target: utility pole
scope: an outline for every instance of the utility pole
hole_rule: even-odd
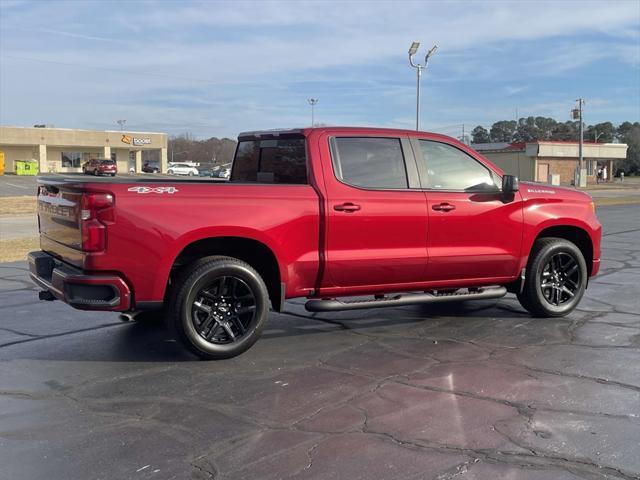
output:
[[[413,62],[413,57],[417,52],[421,42],[417,42],[413,41],[408,52],[409,56],[409,62],[412,67],[416,69],[417,74],[416,95],[416,130],[419,130],[420,126],[420,84],[422,72],[423,69],[426,69],[430,56],[437,50],[438,46],[434,45],[427,53],[425,56],[424,64],[417,64]]]
[[[582,187],[586,187],[586,170],[584,167],[583,151],[584,135],[583,112],[583,107],[585,102],[583,98],[580,98],[575,101],[578,102],[578,106],[572,110],[572,115],[574,120],[577,119],[579,120],[579,164],[578,181],[576,186]]]
[[[314,114],[314,109],[316,104],[318,103],[319,99],[315,98],[310,98],[307,100],[311,107],[311,127],[314,127],[315,123]]]

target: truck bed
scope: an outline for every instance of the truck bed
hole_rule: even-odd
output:
[[[119,184],[126,184],[130,183],[134,184],[157,183],[229,183],[224,179],[208,177],[193,177],[172,175],[160,174],[135,175],[127,174],[119,174],[114,177],[108,176],[94,176],[82,174],[62,173],[64,174],[48,174],[38,176],[38,182],[45,183],[51,182],[68,184],[79,183],[96,183]]]

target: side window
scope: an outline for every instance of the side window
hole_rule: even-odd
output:
[[[428,187],[435,190],[469,190],[496,189],[492,174],[488,169],[466,153],[450,145],[433,141],[419,140],[423,156],[426,164]]]
[[[286,184],[307,184],[306,150],[304,138],[294,138],[292,139],[255,140],[241,141],[238,146],[233,165],[232,181]]]
[[[408,188],[407,176],[400,139],[396,138],[352,137],[338,137],[331,140],[332,156],[335,173],[338,179],[350,185],[367,188],[378,188],[401,189]]]

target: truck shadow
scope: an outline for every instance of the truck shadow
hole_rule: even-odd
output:
[[[300,303],[288,302],[285,311],[280,313],[272,312],[259,342],[272,341],[317,335],[340,335],[340,330],[357,333],[361,331],[378,332],[385,331],[394,334],[420,328],[427,337],[431,328],[449,331],[452,339],[465,336],[465,328],[473,328],[490,323],[495,328],[508,329],[530,317],[525,311],[501,300],[431,305],[416,305],[397,308],[374,309],[320,314],[305,312]],[[23,346],[14,358],[64,361],[111,362],[163,362],[168,363],[199,362],[198,358],[184,349],[180,343],[173,339],[162,318],[149,321],[114,324],[90,332],[47,341],[42,348],[37,347],[39,340]],[[290,342],[284,342],[282,348],[286,349]]]

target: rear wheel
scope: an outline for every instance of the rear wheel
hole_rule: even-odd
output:
[[[171,169],[166,172],[170,175],[172,175],[174,173],[173,170],[171,170]]]
[[[535,316],[544,317],[556,317],[565,316],[575,309],[582,297],[586,288],[588,272],[585,260],[579,248],[574,244],[566,240],[558,238],[542,238],[535,243],[527,266],[525,284],[522,292],[518,294],[518,299],[523,307]]]
[[[268,315],[269,307],[269,299],[266,286],[258,273],[249,265],[239,260],[229,257],[213,256],[204,258],[194,263],[189,269],[177,282],[169,318],[169,322],[178,338],[192,352],[205,359],[220,359],[233,357],[242,353],[252,346],[259,338]]]

